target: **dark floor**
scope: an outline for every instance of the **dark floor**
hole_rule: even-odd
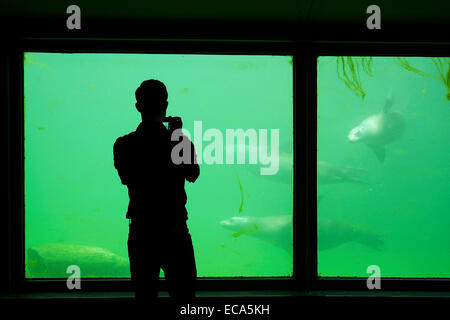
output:
[[[326,317],[344,316],[348,318],[359,318],[374,315],[384,316],[388,314],[396,313],[401,317],[414,315],[418,312],[426,312],[430,318],[438,317],[439,312],[448,312],[450,305],[450,292],[361,292],[339,291],[327,292],[321,291],[302,293],[276,291],[256,292],[229,291],[225,292],[199,291],[196,299],[189,304],[174,306],[166,293],[161,294],[156,305],[151,305],[147,302],[137,304],[132,293],[128,292],[97,292],[39,293],[4,296],[0,299],[0,306],[3,314],[10,312],[16,316],[24,316],[28,319],[45,318],[63,318],[67,316],[75,316],[81,319],[112,319],[145,314],[142,319],[274,319],[301,319],[310,318],[313,313],[318,317]],[[189,309],[191,314],[184,314]],[[198,314],[192,315],[193,310]]]

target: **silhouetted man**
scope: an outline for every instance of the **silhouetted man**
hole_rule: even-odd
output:
[[[137,298],[149,297],[153,302],[157,296],[160,267],[164,272],[168,286],[169,293],[177,302],[195,297],[196,268],[191,237],[186,224],[187,214],[185,206],[187,199],[184,187],[185,180],[194,183],[199,175],[199,167],[196,161],[195,151],[191,142],[187,140],[191,149],[191,159],[188,163],[174,164],[171,157],[172,149],[179,141],[171,141],[171,133],[182,126],[181,121],[170,121],[168,130],[163,124],[168,104],[166,87],[162,82],[151,79],[143,82],[135,92],[137,110],[141,113],[142,121],[135,131],[117,139],[114,145],[114,163],[122,183],[128,187],[129,203],[126,217],[130,219],[128,243],[131,277],[135,287]]]

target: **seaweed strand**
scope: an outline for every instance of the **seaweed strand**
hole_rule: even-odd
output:
[[[447,89],[446,98],[450,101],[450,58],[438,58],[434,57],[430,58],[433,62],[437,71],[438,75],[426,73],[412,66],[405,57],[397,57],[398,63],[399,61],[400,66],[409,71],[414,72],[422,76],[427,77],[431,77],[439,80],[443,82]]]
[[[372,65],[372,57],[351,57],[337,56],[337,70],[338,78],[344,81],[345,85],[358,96],[362,97],[363,100],[366,94],[363,88],[362,83],[360,77],[361,70],[370,76],[373,76]]]

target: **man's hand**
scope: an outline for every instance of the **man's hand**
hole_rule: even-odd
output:
[[[180,117],[170,117],[170,119],[168,123],[168,129],[169,131],[173,131],[177,129],[181,129],[182,127],[182,121]]]

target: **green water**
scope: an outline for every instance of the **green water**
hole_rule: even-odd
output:
[[[292,175],[293,108],[292,93],[292,59],[287,56],[260,56],[26,53],[24,67],[25,119],[25,210],[26,276],[30,278],[66,277],[67,265],[78,264],[84,277],[129,277],[126,242],[129,225],[125,217],[129,197],[113,166],[112,147],[116,138],[134,130],[141,121],[135,107],[134,91],[144,79],[154,78],[163,81],[169,90],[169,114],[180,116],[202,156],[210,154],[213,139],[203,135],[211,128],[225,136],[226,129],[270,129],[279,129],[280,159],[279,172],[272,176],[261,176],[257,165],[202,162],[200,177],[195,184],[186,184],[189,218],[188,223],[193,239],[199,277],[226,277],[291,276],[293,271],[291,226],[293,196]],[[367,277],[367,266],[379,265],[382,277],[450,277],[449,156],[449,109],[448,90],[431,58],[407,58],[417,72],[404,69],[393,57],[374,57],[369,70],[354,57],[353,73],[349,65],[337,65],[337,57],[321,57],[318,61],[318,168],[318,232],[318,271],[320,276],[350,276]],[[373,150],[363,143],[350,143],[347,137],[350,131],[371,115],[379,114],[392,88],[392,111],[400,113],[405,127],[401,135],[385,146],[385,161],[378,160]],[[232,231],[223,227],[220,222],[233,217],[250,220]],[[202,132],[194,131],[194,121],[202,121]]]
[[[409,64],[423,73],[405,70],[394,57],[374,57],[371,66],[372,74],[366,73],[360,64],[359,77],[361,86],[366,94],[364,99],[346,86],[343,80],[338,77],[336,57],[320,57],[318,61],[318,160],[326,161],[340,168],[349,167],[364,173],[361,177],[364,183],[342,182],[325,184],[318,182],[318,194],[321,198],[318,205],[319,230],[326,226],[322,219],[328,219],[334,223],[335,238],[343,241],[318,252],[318,271],[320,276],[350,276],[367,277],[366,269],[370,265],[380,266],[381,277],[450,277],[450,211],[449,180],[450,102],[446,97],[448,89],[431,59],[418,57],[408,58]],[[368,116],[379,113],[386,100],[390,87],[393,91],[393,103],[391,110],[402,114],[406,126],[402,136],[386,146],[386,156],[384,161],[379,161],[372,150],[362,143],[350,143],[347,138],[348,133]],[[349,230],[357,232],[356,241],[351,241],[352,235],[338,233]],[[331,241],[325,233],[319,235],[319,244]],[[374,246],[373,239],[379,242]]]
[[[98,54],[25,53],[24,62],[25,128],[25,209],[26,277],[65,277],[67,265],[79,264],[82,277],[129,277],[127,249],[128,222],[125,218],[128,201],[127,188],[122,185],[113,165],[113,144],[118,137],[135,130],[141,120],[134,106],[135,102],[134,92],[143,80],[153,78],[164,82],[168,90],[168,115],[182,116],[185,129],[194,135],[194,121],[202,121],[203,134],[209,128],[217,129],[225,135],[226,129],[269,129],[278,129],[280,149],[289,161],[275,176],[261,176],[255,166],[248,164],[200,164],[201,175],[195,184],[186,183],[189,217],[188,224],[193,240],[199,277],[272,276],[291,276],[293,271],[292,248],[292,235],[285,232],[281,237],[289,237],[282,245],[273,239],[257,237],[267,231],[267,224],[273,225],[283,217],[292,217],[293,207],[292,165],[293,117],[293,91],[292,56]],[[254,217],[250,228],[243,226],[234,231],[224,228],[219,222],[234,217]],[[212,141],[202,141],[202,148],[196,143],[197,153],[208,148]],[[288,218],[287,227],[293,228]]]

